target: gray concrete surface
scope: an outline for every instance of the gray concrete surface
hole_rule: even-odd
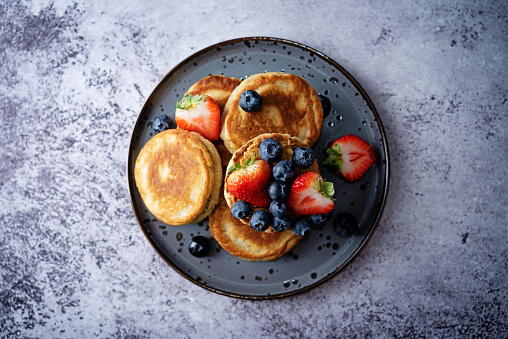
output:
[[[411,337],[476,338],[506,338],[508,334],[507,254],[508,154],[508,3],[504,1],[256,1],[44,1],[8,1],[0,4],[0,239],[0,338],[91,338],[95,337],[186,338],[303,338],[392,338]],[[165,263],[146,240],[137,223],[130,204],[126,176],[126,162],[131,130],[145,101],[163,76],[183,59],[208,45],[243,36],[272,36],[297,41],[321,51],[340,63],[361,83],[377,107],[388,136],[391,159],[391,181],[385,211],[371,239],[352,264],[329,281],[303,294],[278,300],[260,301],[240,300],[214,294],[186,280]]]

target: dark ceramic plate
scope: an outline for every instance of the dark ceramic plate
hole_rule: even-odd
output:
[[[149,97],[142,110],[133,129],[128,158],[128,180],[132,204],[136,217],[147,238],[159,254],[178,272],[191,281],[208,290],[232,297],[252,299],[267,299],[288,296],[314,287],[335,275],[354,257],[370,237],[381,214],[387,193],[389,174],[389,164],[387,140],[378,114],[372,102],[356,80],[338,64],[320,52],[296,42],[273,38],[255,37],[231,40],[208,47],[187,58],[167,74]],[[346,134],[357,134],[374,147],[377,160],[364,176],[356,182],[348,182],[322,167],[322,175],[328,180],[334,182],[336,189],[335,208],[324,226],[314,230],[291,251],[277,260],[266,262],[249,262],[238,259],[219,247],[210,234],[207,219],[199,223],[182,226],[169,226],[157,220],[146,208],[136,188],[134,178],[134,164],[140,149],[154,135],[149,123],[157,116],[164,113],[174,119],[175,105],[190,86],[200,79],[213,74],[220,74],[241,79],[253,74],[268,71],[282,71],[302,76],[321,94],[326,95],[332,102],[332,112],[324,118],[322,133],[315,147],[319,164],[324,160],[325,150],[331,141]],[[338,236],[333,230],[333,221],[338,213],[352,213],[358,221],[360,229],[354,236],[346,238]],[[188,250],[189,243],[194,235],[202,235],[210,239],[211,249],[210,254],[203,258],[192,257]]]

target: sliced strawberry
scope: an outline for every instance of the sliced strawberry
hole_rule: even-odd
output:
[[[229,169],[229,175],[226,181],[226,186],[228,191],[239,200],[242,200],[261,208],[268,207],[270,203],[270,198],[268,194],[268,187],[271,177],[271,166],[266,162],[261,159],[257,160],[254,155],[254,158],[249,158],[243,166],[236,164]]]
[[[355,135],[349,134],[334,141],[327,151],[328,156],[323,164],[326,165],[338,174],[342,174],[344,178],[350,181],[354,181],[362,177],[375,160],[375,153],[373,149],[369,144],[359,137]]]
[[[214,99],[209,96],[200,94],[195,96],[187,93],[182,100],[176,104],[175,121],[179,128],[199,133],[205,138],[211,141],[215,141],[219,138],[220,126],[220,110]]]
[[[327,213],[333,210],[334,206],[333,198],[334,190],[333,183],[325,181],[318,173],[312,172],[306,172],[295,179],[291,188],[288,200],[288,205],[291,213],[298,215],[311,215]]]

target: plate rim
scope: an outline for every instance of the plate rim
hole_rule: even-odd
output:
[[[287,39],[263,36],[250,36],[221,41],[197,51],[178,63],[168,72],[161,79],[146,100],[138,114],[136,121],[131,130],[127,158],[127,181],[131,206],[138,224],[148,241],[164,261],[184,278],[205,289],[218,294],[238,299],[255,300],[263,300],[278,299],[296,295],[310,290],[328,281],[335,276],[353,261],[369,241],[381,218],[387,199],[390,176],[390,163],[388,143],[385,131],[378,112],[374,104],[363,88],[350,73],[335,61],[320,51],[301,43]],[[382,139],[385,173],[383,184],[381,204],[371,227],[358,246],[340,266],[316,282],[292,291],[274,294],[254,295],[234,293],[213,287],[196,280],[176,265],[155,243],[142,225],[138,215],[137,207],[134,202],[134,194],[135,184],[133,174],[129,166],[132,160],[132,151],[135,131],[141,122],[141,118],[146,109],[150,109],[149,103],[160,89],[171,76],[179,70],[181,66],[194,59],[215,49],[246,41],[260,41],[284,44],[300,48],[318,55],[327,63],[339,70],[354,86],[358,91],[375,117]]]

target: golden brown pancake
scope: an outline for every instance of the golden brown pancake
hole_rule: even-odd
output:
[[[240,83],[231,94],[221,117],[221,131],[220,136],[227,148],[233,153],[245,143],[260,134],[265,133],[280,133],[287,134],[297,137],[304,144],[310,147],[317,141],[322,129],[323,113],[321,104],[317,92],[301,77],[291,74],[280,72],[269,72],[252,75]],[[250,113],[244,111],[239,105],[240,95],[246,90],[254,90],[262,97],[262,105],[258,111]]]
[[[203,94],[207,95],[213,98],[217,103],[220,109],[221,115],[231,94],[234,90],[241,82],[238,78],[232,78],[220,75],[211,75],[200,80],[190,87],[187,93],[192,95]]]
[[[134,171],[136,184],[142,199],[149,211],[159,220],[169,225],[180,225],[199,221],[209,215],[218,202],[218,196],[215,191],[220,190],[222,179],[222,174],[219,156],[212,143],[203,138],[199,134],[180,129],[171,129],[159,133],[146,143],[137,157]]]
[[[199,133],[191,132],[192,136],[193,135],[204,145],[211,157],[211,161],[212,179],[213,179],[212,186],[209,198],[202,211],[200,215],[195,219],[191,222],[198,222],[209,216],[213,210],[218,206],[219,199],[222,195],[221,186],[222,188],[223,168],[222,170],[221,160],[220,156],[215,147],[213,143],[208,140],[200,135]]]
[[[245,260],[252,261],[266,261],[276,259],[288,252],[299,242],[302,237],[295,235],[292,230],[269,233],[256,231],[249,226],[246,226],[232,215],[226,202],[223,199],[220,204],[210,216],[209,223],[210,232],[222,248],[231,254]]]
[[[261,158],[259,154],[259,147],[262,141],[267,138],[272,138],[278,141],[281,145],[283,149],[281,160],[292,160],[293,152],[294,149],[300,146],[304,146],[300,140],[287,134],[271,133],[266,133],[258,136],[249,141],[236,151],[233,155],[227,167],[229,168],[237,163],[243,164],[250,158],[256,156],[257,160]],[[316,159],[313,164],[307,169],[296,168],[297,176],[310,171],[321,173]],[[227,203],[230,208],[238,199],[228,192],[227,185],[224,185],[224,196]],[[269,209],[255,207],[251,205],[251,210],[262,209],[269,212]],[[249,218],[241,219],[242,223],[249,225]],[[226,183],[230,172],[226,170],[224,181]],[[271,232],[274,230],[270,227],[266,232]],[[271,163],[272,167],[276,163]]]
[[[213,143],[216,148],[216,149],[219,154],[221,161],[222,168],[223,172],[224,173],[230,160],[231,160],[232,155],[229,151],[224,145],[223,140],[219,139]]]

